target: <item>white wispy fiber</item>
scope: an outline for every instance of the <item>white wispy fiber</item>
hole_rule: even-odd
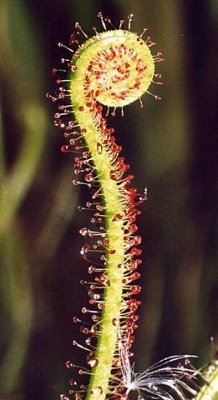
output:
[[[192,396],[196,396],[197,392],[194,388],[195,384],[194,383],[199,376],[199,372],[191,366],[188,360],[197,356],[189,355],[176,355],[167,357],[159,361],[148,368],[145,371],[138,373],[134,371],[134,364],[131,366],[129,359],[128,352],[122,344],[120,344],[120,352],[122,379],[123,385],[126,389],[127,396],[131,391],[135,391],[138,395],[138,399],[144,400],[142,399],[173,400],[177,398],[181,400],[185,400],[187,393],[191,394]]]

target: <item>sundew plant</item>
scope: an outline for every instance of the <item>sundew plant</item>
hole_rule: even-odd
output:
[[[73,152],[75,161],[73,185],[84,185],[89,189],[90,195],[85,204],[79,206],[79,210],[88,210],[91,214],[90,225],[80,229],[80,233],[84,238],[84,244],[80,251],[81,255],[88,263],[89,280],[80,282],[88,290],[88,305],[84,305],[81,311],[85,318],[74,316],[74,322],[78,324],[84,336],[83,342],[73,341],[73,345],[85,352],[88,365],[80,366],[69,359],[66,363],[67,367],[74,370],[70,383],[69,396],[74,399],[101,400],[109,399],[120,400],[130,399],[133,394],[138,399],[161,399],[166,400],[181,399],[216,400],[218,377],[215,362],[203,372],[193,368],[194,355],[177,355],[167,357],[140,373],[134,371],[132,347],[138,319],[137,311],[140,305],[140,301],[137,296],[142,288],[137,282],[142,271],[141,248],[141,240],[136,222],[137,217],[140,213],[140,204],[147,198],[147,189],[140,193],[132,182],[134,177],[129,171],[130,167],[122,155],[122,148],[116,141],[114,129],[108,124],[107,116],[125,116],[125,106],[137,101],[143,109],[143,95],[147,94],[157,100],[161,100],[155,86],[162,85],[161,76],[157,64],[163,60],[162,52],[153,52],[154,42],[145,29],[139,34],[132,32],[133,14],[129,14],[126,20],[121,20],[118,27],[114,27],[110,19],[99,12],[100,28],[93,27],[94,35],[89,38],[82,26],[76,21],[74,33],[70,36],[69,45],[58,43],[65,54],[61,60],[62,66],[53,70],[58,86],[56,94],[48,94],[49,98],[57,104],[57,111],[54,116],[56,125],[64,130],[64,136],[68,142],[61,147],[64,153]],[[61,394],[61,400],[67,400],[69,395]],[[83,375],[87,383],[83,383]]]
[[[0,219],[0,399],[23,400],[56,400],[61,396],[86,399],[94,391],[107,398],[114,397],[129,399],[163,397],[216,400],[217,292],[218,287],[217,260],[218,253],[217,204],[218,193],[217,88],[217,0],[180,1],[170,0],[67,0],[63,1],[39,0],[0,0],[0,11]],[[80,92],[78,86],[79,59],[93,44],[92,39],[105,41],[110,30],[114,42],[125,36],[132,40],[133,53],[117,44],[113,55],[109,45],[103,55],[95,56],[88,72],[81,77],[88,80]],[[115,104],[105,105],[109,98],[109,81],[118,87],[132,70],[136,73],[116,102],[117,89],[112,99]],[[132,89],[138,76],[140,81],[149,75],[141,70],[150,58],[151,77],[139,88]],[[117,270],[116,281],[110,278],[118,256],[124,261]],[[108,369],[108,377],[101,382],[100,365]],[[111,312],[116,311],[120,319],[111,321],[109,308],[112,297]],[[164,55],[164,62],[158,63],[155,57],[160,50]],[[90,95],[89,106],[81,104],[89,89]],[[85,127],[92,109],[91,131]],[[112,221],[110,215],[116,207],[118,221]],[[115,62],[122,48],[122,66]],[[63,114],[55,117],[55,124],[65,129],[54,128],[52,114]],[[135,95],[136,100],[129,105],[123,102]],[[50,92],[54,102],[46,100],[45,92]],[[106,341],[107,326],[113,340]],[[95,143],[98,139],[98,152],[94,153]],[[162,96],[162,101],[155,100],[154,96]],[[152,46],[150,36],[158,43]],[[186,368],[185,375],[181,374],[181,367]],[[94,88],[96,82],[101,94]],[[135,37],[140,38],[135,47]],[[214,338],[212,347],[209,338]]]

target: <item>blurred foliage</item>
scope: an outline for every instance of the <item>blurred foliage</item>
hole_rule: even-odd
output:
[[[144,261],[141,282],[143,288],[141,314],[134,347],[137,369],[144,369],[152,360],[175,353],[195,353],[201,356],[201,363],[210,360],[210,336],[214,336],[216,345],[218,331],[217,318],[218,305],[217,240],[218,236],[217,203],[218,192],[217,87],[217,5],[217,1],[134,0],[134,4],[126,0],[0,0],[1,80],[0,151],[0,262],[0,300],[1,352],[0,399],[51,400],[57,398],[67,385],[69,376],[63,365],[67,359],[81,357],[69,347],[72,339],[79,336],[78,328],[72,324],[72,318],[86,302],[86,293],[78,283],[86,275],[86,265],[78,256],[82,241],[78,234],[78,228],[88,223],[88,216],[75,210],[89,195],[71,186],[73,172],[71,156],[61,156],[59,149],[63,139],[60,132],[52,126],[52,115],[57,109],[45,99],[45,93],[56,89],[49,72],[52,67],[60,65],[61,52],[56,45],[59,41],[66,43],[76,21],[80,21],[89,36],[93,25],[100,27],[96,14],[101,9],[118,27],[119,19],[134,12],[133,30],[140,32],[145,25],[157,43],[157,49],[164,52],[166,60],[158,69],[164,76],[164,88],[153,87],[153,92],[162,94],[163,100],[158,103],[144,95],[144,108],[141,112],[137,104],[125,109],[125,118],[111,121],[117,130],[118,141],[123,145],[123,151],[136,176],[135,182],[140,189],[148,185],[149,197],[138,222],[144,245]]]

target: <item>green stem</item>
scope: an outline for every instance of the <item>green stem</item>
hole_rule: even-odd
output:
[[[204,374],[207,382],[202,388],[198,394],[196,398],[196,400],[217,400],[218,398],[218,364],[214,362],[214,364],[209,365],[209,370]]]
[[[89,109],[85,107],[82,113],[79,109],[78,105],[74,104],[74,110],[76,118],[82,128],[87,130],[85,137],[86,142],[92,156],[96,170],[96,174],[101,176],[100,184],[106,211],[105,227],[106,227],[108,242],[108,254],[112,249],[117,251],[113,254],[109,254],[107,261],[107,277],[109,284],[105,287],[104,300],[104,306],[102,314],[101,325],[96,353],[97,365],[94,372],[91,377],[87,395],[87,400],[103,400],[108,392],[108,382],[111,375],[111,368],[117,341],[117,337],[119,326],[115,321],[119,322],[122,298],[122,286],[123,272],[122,268],[118,268],[118,264],[123,264],[124,260],[124,240],[123,221],[112,221],[116,214],[123,213],[118,186],[116,182],[110,178],[110,172],[112,168],[111,163],[105,149],[101,147],[102,138],[100,133],[94,123]],[[75,99],[73,85],[71,91],[72,98]],[[100,145],[101,153],[97,152]]]
[[[138,36],[130,31],[118,30],[106,31],[86,41],[78,50],[72,60],[72,70],[74,71],[71,75],[70,94],[75,118],[85,141],[95,173],[94,178],[98,180],[101,199],[104,206],[104,218],[107,244],[106,249],[106,257],[103,307],[97,333],[98,338],[96,350],[94,354],[94,366],[90,375],[90,380],[85,400],[104,400],[113,389],[111,381],[114,361],[120,366],[120,359],[118,355],[119,335],[123,328],[122,314],[125,298],[122,293],[128,286],[124,284],[127,271],[126,263],[135,256],[131,252],[127,253],[125,241],[128,234],[131,241],[131,235],[130,228],[126,234],[127,208],[134,208],[135,204],[129,192],[125,188],[125,195],[118,177],[114,177],[114,171],[121,177],[119,168],[115,166],[114,159],[118,157],[119,151],[116,145],[114,151],[112,143],[106,141],[104,129],[105,120],[102,116],[100,103],[113,108],[125,106],[140,98],[147,90],[153,78],[154,72],[154,59],[147,44]],[[134,285],[129,290],[128,296],[133,295]],[[118,384],[122,384],[122,379],[116,377]],[[125,346],[127,350],[129,345],[126,338]]]

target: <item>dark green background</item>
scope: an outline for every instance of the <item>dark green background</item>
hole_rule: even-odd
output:
[[[1,187],[0,198],[0,251],[1,255],[0,286],[1,361],[0,380],[0,399],[47,400],[57,399],[59,394],[67,390],[67,382],[73,373],[65,368],[65,361],[71,359],[79,363],[84,357],[71,346],[72,339],[80,340],[79,327],[73,324],[72,317],[79,314],[81,307],[87,304],[87,292],[78,282],[87,276],[87,264],[80,258],[79,251],[84,241],[77,231],[89,223],[89,214],[77,212],[77,206],[89,199],[87,192],[71,185],[73,174],[72,156],[59,152],[64,139],[61,131],[54,128],[52,120],[57,108],[44,97],[47,91],[53,92],[57,89],[50,73],[51,68],[60,66],[60,58],[69,55],[56,46],[59,41],[66,43],[78,20],[88,35],[92,35],[92,25],[102,28],[96,15],[99,10],[110,17],[115,26],[130,13],[135,13],[131,29],[140,33],[144,27],[149,27],[149,33],[158,44],[152,51],[163,51],[166,62],[157,65],[157,72],[163,73],[164,87],[153,86],[151,92],[162,95],[162,102],[156,102],[150,95],[143,96],[144,110],[135,104],[125,108],[125,118],[111,119],[110,124],[116,128],[118,141],[123,147],[123,152],[135,176],[135,184],[141,191],[148,186],[148,200],[141,208],[142,214],[138,219],[139,230],[143,238],[143,264],[140,268],[142,276],[139,282],[142,286],[140,316],[134,349],[137,371],[145,369],[151,362],[172,354],[196,354],[200,356],[199,366],[213,358],[214,349],[210,345],[210,337],[217,339],[218,284],[217,257],[218,222],[217,218],[218,166],[217,110],[218,102],[218,53],[217,30],[218,8],[216,0],[133,0],[102,1],[88,0],[0,0],[0,56],[1,79],[0,170]]]

